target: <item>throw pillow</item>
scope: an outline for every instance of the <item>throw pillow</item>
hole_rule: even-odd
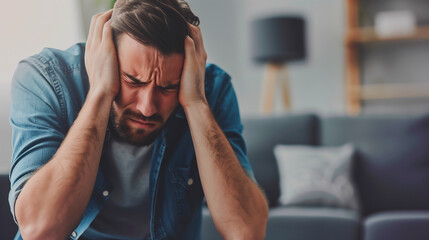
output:
[[[278,165],[280,177],[280,187],[281,189],[280,204],[298,206],[323,206],[345,208],[358,210],[358,204],[354,187],[350,177],[352,160],[354,153],[354,149],[351,144],[347,144],[340,147],[322,147],[277,145],[274,149],[274,152]]]

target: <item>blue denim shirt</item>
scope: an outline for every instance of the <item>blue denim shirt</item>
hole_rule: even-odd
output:
[[[13,216],[15,202],[24,184],[34,172],[48,162],[56,152],[78,114],[85,100],[89,87],[88,77],[85,68],[84,61],[85,43],[79,43],[64,51],[53,49],[45,49],[40,53],[21,61],[13,77],[10,118],[13,134],[13,143],[12,166],[10,172],[11,190],[8,197]],[[188,123],[182,107],[179,105],[167,122],[160,135],[155,141],[150,168],[150,189],[151,207],[150,225],[151,239],[200,239],[203,197],[203,191],[199,176],[196,159]],[[215,65],[209,63],[206,67],[205,84],[206,97],[217,122],[225,134],[243,168],[250,178],[255,181],[252,170],[247,158],[244,140],[241,134],[242,128],[237,100],[228,74]],[[109,183],[109,176],[103,174],[103,168],[99,167],[92,195],[81,222],[69,237],[69,239],[78,239],[86,230],[97,215],[113,189]],[[107,128],[105,143],[110,137],[110,132]],[[14,239],[22,239],[19,232]],[[103,162],[103,151],[100,167]]]

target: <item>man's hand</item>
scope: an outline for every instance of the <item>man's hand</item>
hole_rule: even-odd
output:
[[[199,28],[191,24],[188,24],[189,28],[190,36],[187,36],[185,40],[185,55],[184,66],[182,72],[179,95],[179,101],[181,105],[185,108],[196,103],[206,103],[204,84],[205,72],[205,68],[207,57],[203,44],[202,34]]]
[[[112,100],[118,93],[120,88],[118,62],[115,46],[113,42],[111,26],[110,27],[111,20],[109,20],[112,14],[113,10],[109,10],[109,11],[95,15],[92,18],[88,37],[86,45],[85,56],[85,64],[89,79],[90,87],[90,93],[102,94],[106,96],[110,96]]]

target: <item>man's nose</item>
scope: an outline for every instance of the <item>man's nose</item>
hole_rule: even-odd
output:
[[[140,90],[137,97],[137,105],[136,107],[144,116],[149,117],[157,113],[157,108],[155,98],[154,90],[152,86],[146,86],[146,88]]]

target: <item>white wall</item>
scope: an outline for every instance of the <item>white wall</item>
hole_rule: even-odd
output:
[[[323,113],[343,113],[345,109],[344,92],[344,58],[343,43],[344,21],[343,0],[268,0],[264,1],[256,0],[189,0],[190,4],[195,13],[200,17],[202,30],[209,61],[217,63],[231,74],[233,78],[233,83],[238,96],[242,115],[251,115],[260,114],[260,100],[264,67],[256,64],[250,59],[249,46],[249,25],[251,21],[259,17],[275,14],[300,14],[305,16],[307,21],[308,55],[306,62],[293,63],[288,66],[291,85],[292,111],[299,112],[311,111]],[[281,104],[278,100],[276,112],[282,112]]]

